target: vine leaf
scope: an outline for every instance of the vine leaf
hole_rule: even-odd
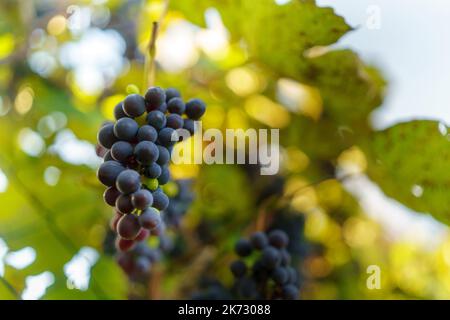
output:
[[[412,209],[433,215],[437,219],[448,224],[450,220],[450,136],[447,132],[448,127],[435,121],[423,120],[417,120],[399,124],[385,130],[374,133],[366,143],[364,148],[368,158],[368,173],[371,179],[377,183],[387,195],[399,201]]]

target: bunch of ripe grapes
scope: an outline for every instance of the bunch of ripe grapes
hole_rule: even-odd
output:
[[[245,298],[260,299],[280,299],[293,300],[298,298],[299,290],[299,276],[296,269],[291,266],[291,256],[286,249],[289,241],[288,235],[284,231],[276,229],[267,234],[263,232],[256,232],[251,235],[249,239],[240,239],[235,246],[235,251],[242,258],[235,261],[230,265],[230,269],[235,279],[235,283],[234,288],[238,296]]]
[[[161,187],[170,181],[169,163],[173,147],[182,137],[179,130],[185,129],[191,136],[194,132],[194,122],[200,119],[207,109],[204,102],[199,99],[193,99],[184,104],[177,89],[170,88],[166,90],[158,87],[150,87],[144,96],[137,94],[131,94],[115,107],[114,114],[117,122],[108,122],[102,125],[98,134],[98,144],[104,148],[104,161],[98,170],[97,175],[99,181],[107,187],[103,197],[106,203],[115,208],[115,215],[112,220],[111,225],[118,235],[116,246],[119,251],[126,251],[133,247],[136,242],[145,240],[150,234],[159,235],[163,233],[165,227],[160,212],[168,208],[169,204],[169,198]]]

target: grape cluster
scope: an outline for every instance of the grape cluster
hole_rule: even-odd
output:
[[[191,99],[185,104],[176,89],[171,88],[164,90],[158,87],[150,87],[144,96],[137,94],[131,94],[115,107],[114,114],[117,122],[110,122],[103,124],[98,133],[98,143],[103,148],[104,160],[97,173],[98,180],[107,187],[103,197],[106,203],[115,208],[116,213],[111,225],[119,236],[116,244],[119,251],[126,251],[133,247],[137,241],[145,240],[149,235],[160,235],[164,230],[160,212],[168,208],[169,204],[169,198],[161,187],[169,182],[170,178],[169,163],[172,150],[175,143],[181,140],[178,129],[185,129],[190,134],[194,134],[194,121],[199,120],[207,109],[205,105],[200,99]]]
[[[249,239],[240,239],[235,246],[235,251],[242,258],[231,263],[230,269],[235,279],[235,283],[234,288],[238,295],[244,298],[259,299],[279,299],[292,300],[297,299],[299,292],[299,278],[297,270],[290,265],[291,261],[291,256],[286,249],[289,239],[286,233],[282,230],[276,229],[267,234],[263,232],[256,232],[251,235]],[[249,262],[244,261],[244,258],[248,258]],[[253,256],[254,260],[250,258]]]

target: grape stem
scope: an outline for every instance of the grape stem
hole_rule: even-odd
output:
[[[164,0],[164,7],[158,21],[152,21],[152,29],[150,35],[149,41],[147,47],[147,52],[145,55],[144,71],[143,92],[144,92],[150,87],[154,85],[155,79],[155,70],[156,46],[156,42],[158,35],[160,26],[169,8],[170,0]]]

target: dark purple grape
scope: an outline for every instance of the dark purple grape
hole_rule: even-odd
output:
[[[288,266],[290,264],[291,260],[291,256],[287,250],[286,249],[282,249],[280,250],[281,256],[281,264],[284,266]]]
[[[271,277],[277,284],[282,285],[286,283],[288,281],[289,277],[288,271],[284,268],[282,267],[278,267],[274,269],[271,274]]]
[[[129,142],[123,141],[119,141],[115,143],[114,143],[111,149],[111,154],[112,158],[120,162],[125,163],[133,154],[133,147]]]
[[[158,145],[159,155],[157,161],[155,162],[161,166],[167,165],[166,164],[169,162],[170,158],[170,153],[168,149],[166,147]]]
[[[148,113],[147,118],[147,123],[152,126],[156,129],[160,130],[166,126],[166,117],[164,113],[160,111],[156,110],[155,110]]]
[[[158,87],[150,87],[145,94],[145,98],[147,109],[147,111],[151,111],[156,109],[163,104],[166,100],[166,96],[165,92],[162,88]]]
[[[299,291],[297,287],[291,284],[289,284],[284,286],[282,291],[283,293],[283,298],[287,300],[296,300],[298,297]]]
[[[143,229],[141,227],[141,229],[138,235],[135,240],[136,241],[140,242],[145,240],[149,237],[150,233],[149,230]]]
[[[251,254],[252,250],[252,247],[250,243],[247,239],[239,239],[235,246],[235,251],[239,256],[244,257],[245,257]]]
[[[118,190],[125,194],[130,194],[136,192],[140,187],[141,183],[140,178],[140,176],[136,171],[129,169],[123,171],[117,176],[116,187]]]
[[[159,185],[163,185],[167,184],[167,183],[170,179],[170,172],[167,166],[163,166],[162,169],[161,173],[158,178],[158,181]]]
[[[140,116],[144,113],[146,109],[145,102],[144,98],[141,95],[137,94],[131,94],[126,97],[123,103],[123,110],[125,114],[131,117],[135,118]]]
[[[110,227],[112,231],[116,232],[116,230],[118,222],[123,215],[122,213],[116,210],[115,209],[115,213],[113,217],[111,218],[110,223]]]
[[[168,207],[169,203],[169,199],[165,193],[158,189],[154,192],[152,193],[153,197],[153,207],[161,211],[166,209]]]
[[[128,195],[122,194],[117,197],[115,205],[116,210],[123,214],[128,214],[134,211],[135,208],[134,207],[131,201],[131,195]]]
[[[151,262],[145,257],[140,257],[136,259],[135,266],[136,273],[141,275],[144,274],[145,274],[149,272],[151,268]]]
[[[134,245],[136,244],[135,241],[121,238],[117,238],[115,243],[116,247],[119,252],[124,252],[128,251],[133,248]],[[123,260],[121,264],[121,262],[119,262],[122,268],[125,268],[122,266]]]
[[[118,120],[122,118],[128,117],[125,113],[123,109],[123,102],[121,101],[115,106],[114,111],[114,116],[116,120]]]
[[[243,277],[246,273],[247,272],[247,268],[246,264],[242,261],[240,260],[236,260],[230,265],[230,269],[234,276],[237,278]]]
[[[157,138],[158,134],[158,133],[154,127],[149,125],[145,125],[141,127],[140,127],[138,131],[137,136],[138,141],[148,141],[155,142]]]
[[[172,146],[179,140],[179,136],[177,132],[173,129],[167,127],[160,130],[158,135],[158,139],[157,141],[163,146],[167,147]]]
[[[168,127],[174,129],[179,129],[183,128],[184,121],[182,117],[180,115],[176,114],[171,114],[167,116],[166,125]]]
[[[182,99],[177,97],[174,97],[167,103],[168,111],[173,114],[175,114],[182,115],[185,111],[186,108],[184,103]]]
[[[161,222],[161,217],[160,215],[154,208],[150,207],[143,211],[139,217],[138,218],[141,227],[146,229],[151,230],[157,227]]]
[[[100,165],[100,166],[97,172],[97,176],[100,182],[106,186],[110,187],[115,185],[116,181],[117,178],[120,173],[126,169],[118,162],[114,161],[107,161]]]
[[[122,118],[118,120],[114,126],[114,134],[118,139],[126,141],[133,141],[135,138],[139,128],[138,124],[133,119],[129,118]]]
[[[143,173],[147,178],[154,179],[158,178],[161,175],[162,171],[161,166],[160,166],[156,163],[152,163],[144,169]]]
[[[185,112],[187,116],[191,119],[196,120],[200,119],[203,114],[204,114],[206,110],[206,106],[204,102],[202,100],[198,99],[190,99],[186,104],[186,108]]]
[[[114,160],[111,155],[111,151],[110,150],[106,152],[103,157],[104,161],[109,161]]]
[[[166,100],[167,104],[172,98],[176,98],[181,97],[181,95],[179,91],[177,89],[173,88],[168,88],[165,90]]]
[[[184,121],[183,128],[187,130],[192,136],[195,132],[195,121],[191,119],[184,119]]]
[[[287,246],[288,242],[288,237],[286,233],[284,231],[280,230],[274,230],[270,232],[268,237],[269,239],[269,243],[273,246],[277,248],[283,248]]]
[[[105,203],[113,207],[114,207],[117,199],[121,194],[114,185],[105,190],[103,196]]]
[[[143,165],[148,165],[154,162],[158,159],[159,154],[159,150],[156,145],[152,142],[148,141],[140,141],[135,147],[134,153],[138,162]]]
[[[263,249],[261,260],[263,264],[266,268],[271,269],[275,268],[279,264],[281,260],[281,256],[279,250],[273,247],[269,246],[267,246],[267,247]]]
[[[140,231],[141,227],[138,220],[137,216],[136,216],[132,214],[127,214],[122,217],[119,221],[117,227],[117,232],[120,237],[127,240],[133,240],[136,238]]]
[[[165,114],[166,113],[168,108],[166,103],[161,104],[158,108],[154,109],[157,111],[159,111]]]
[[[164,224],[165,223],[162,223],[158,224],[155,228],[150,230],[151,235],[156,236],[162,236],[160,235],[164,234],[165,229]]]
[[[135,208],[140,210],[144,210],[150,206],[153,202],[153,197],[150,191],[149,191],[145,189],[141,189],[132,194],[131,199],[132,204]]]
[[[253,248],[261,250],[268,244],[268,240],[266,234],[262,232],[257,232],[253,234],[252,234],[250,238],[250,241],[253,247]]]
[[[107,124],[103,125],[100,129],[97,136],[98,142],[100,145],[109,150],[112,146],[117,140],[113,130],[114,126],[111,122]]]
[[[289,283],[291,283],[295,284],[298,280],[298,275],[296,270],[292,267],[288,267],[287,269],[289,277],[288,280]]]

